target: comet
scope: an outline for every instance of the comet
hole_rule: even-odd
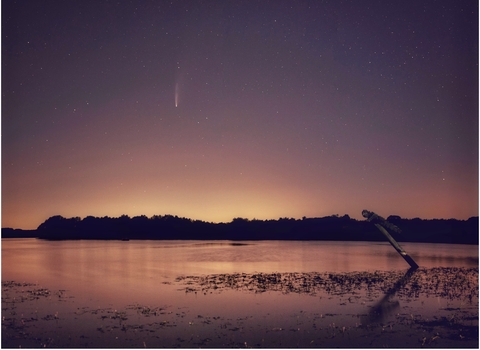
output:
[[[176,83],[175,88],[175,107],[178,107],[179,97],[179,87],[178,83]]]

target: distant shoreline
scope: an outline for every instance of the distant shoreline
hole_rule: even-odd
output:
[[[384,237],[371,222],[354,220],[347,215],[297,219],[281,218],[277,220],[252,220],[237,218],[229,223],[212,223],[169,215],[148,217],[144,216],[129,217],[124,215],[116,218],[89,216],[83,219],[78,217],[68,218],[54,216],[48,219],[35,230],[27,230],[8,228],[2,228],[2,238],[36,238],[52,240],[75,240],[84,239],[107,240],[230,240],[234,241],[251,240],[348,241],[385,241]],[[404,219],[398,216],[391,216],[386,219],[401,229],[402,233],[393,233],[396,239],[400,242],[470,244],[478,245],[478,217],[472,217],[467,220],[445,219],[426,220],[417,218],[411,219]]]

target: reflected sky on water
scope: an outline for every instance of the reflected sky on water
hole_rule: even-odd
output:
[[[2,280],[16,280],[44,284],[61,289],[78,290],[85,292],[95,290],[97,295],[109,294],[120,289],[125,296],[143,295],[160,288],[180,275],[199,275],[224,273],[321,272],[386,271],[399,270],[406,271],[409,266],[388,243],[380,242],[264,241],[101,241],[48,241],[33,239],[2,239]],[[478,246],[462,245],[403,243],[402,245],[421,267],[478,267]]]
[[[86,333],[96,347],[110,346],[99,327],[126,327],[136,327],[141,324],[146,334],[160,335],[163,342],[170,338],[171,346],[213,346],[217,343],[178,343],[178,339],[195,332],[206,339],[218,339],[220,347],[226,339],[232,344],[265,341],[272,346],[311,346],[306,337],[314,336],[332,340],[331,346],[350,346],[365,338],[359,328],[361,324],[380,322],[397,327],[420,326],[429,320],[455,319],[463,328],[478,329],[478,246],[438,244],[401,244],[421,267],[411,275],[407,273],[409,266],[388,243],[370,242],[329,242],[269,241],[234,242],[226,241],[47,241],[32,239],[2,239],[2,281],[28,282],[36,285],[6,285],[2,297],[2,307],[14,307],[15,293],[6,291],[11,288],[27,298],[16,312],[39,319],[36,327],[56,338],[52,321],[43,321],[42,314],[54,319],[59,314],[63,331],[67,329],[72,339],[81,339]],[[342,339],[331,338],[346,329],[362,338]],[[46,297],[38,299],[35,291],[46,287],[51,293]],[[159,315],[144,314],[144,310],[163,310]],[[456,337],[458,330],[448,325],[447,329]],[[132,333],[118,331],[119,338]],[[3,305],[4,297],[14,302]],[[126,317],[125,321],[116,318],[120,314]],[[69,338],[62,340],[69,346]],[[402,338],[402,331],[395,335]]]

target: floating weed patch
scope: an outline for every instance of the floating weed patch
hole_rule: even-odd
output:
[[[137,304],[135,305],[131,305],[127,306],[127,309],[136,310],[138,314],[140,314],[147,317],[163,315],[167,313],[166,309],[168,308],[166,307],[158,307],[142,306]]]
[[[394,289],[398,297],[407,298],[417,298],[421,296],[436,296],[452,300],[460,300],[472,303],[474,299],[478,300],[478,268],[465,269],[461,268],[435,268],[431,269],[418,269],[405,278],[405,273],[400,271],[386,272],[381,271],[371,272],[331,273],[266,273],[244,274],[218,274],[202,276],[180,276],[175,281],[186,286],[182,288],[186,293],[197,292],[214,292],[218,293],[225,289],[262,293],[268,291],[280,292],[285,294],[292,293],[315,295],[320,292],[332,295],[340,295],[351,294],[353,298],[359,292],[366,293],[366,297],[375,297],[382,293],[387,293]],[[399,285],[402,279],[406,280]]]
[[[38,285],[31,283],[20,283],[12,281],[2,281],[2,302],[9,302],[13,303],[26,301],[30,301],[42,298],[50,298],[55,297],[60,301],[67,301],[65,300],[72,297],[67,295],[66,290],[60,290],[53,292],[51,290],[44,288],[30,288]],[[9,293],[11,291],[15,293],[15,297],[10,298]],[[30,287],[27,289],[24,287]]]

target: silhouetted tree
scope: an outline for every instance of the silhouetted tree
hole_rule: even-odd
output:
[[[37,228],[36,233],[40,238],[51,239],[219,239],[242,240],[283,240],[287,239],[308,240],[338,240],[371,241],[386,240],[371,222],[354,220],[347,215],[341,216],[335,215],[319,218],[308,218],[304,217],[300,220],[284,217],[277,220],[250,220],[243,218],[235,218],[229,223],[222,223],[216,224],[169,215],[160,216],[155,214],[150,219],[144,215],[131,218],[127,215],[123,215],[117,218],[88,216],[82,220],[78,217],[67,219],[59,215],[49,218]],[[402,233],[393,233],[397,241],[419,242],[460,243],[478,244],[478,217],[473,217],[465,221],[451,219],[447,220],[423,220],[419,218],[409,219],[403,219],[395,215],[390,215],[387,220],[401,229]],[[4,235],[22,234],[11,230],[3,229]]]

